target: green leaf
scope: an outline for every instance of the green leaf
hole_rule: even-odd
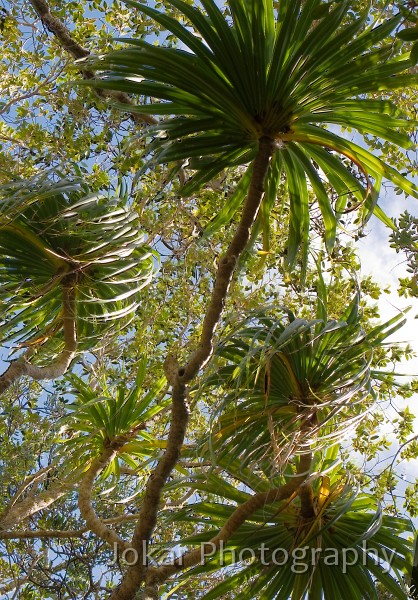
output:
[[[0,188],[0,286],[0,300],[7,300],[8,310],[0,329],[3,342],[16,343],[30,343],[42,347],[38,357],[45,360],[63,348],[63,290],[70,282],[76,299],[76,325],[80,349],[92,348],[107,334],[118,332],[131,321],[139,304],[141,289],[149,283],[156,271],[157,255],[144,244],[144,234],[140,231],[137,214],[123,200],[108,197],[101,193],[90,193],[86,186],[77,181],[70,185],[67,179],[54,181],[41,177],[26,181],[19,181]]]
[[[222,208],[211,222],[205,228],[203,234],[204,239],[209,237],[226,225],[232,220],[239,209],[243,201],[247,194],[252,175],[252,166],[249,166],[246,171],[239,181],[230,197],[226,199]]]
[[[414,66],[415,65],[418,63],[418,42],[415,42],[412,47],[410,55],[410,58]]]
[[[414,41],[418,40],[418,27],[414,27],[412,28],[405,28],[401,30],[396,33],[396,37],[404,41]]]

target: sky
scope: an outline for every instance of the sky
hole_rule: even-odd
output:
[[[391,318],[399,311],[411,306],[411,309],[407,315],[407,324],[390,338],[393,341],[400,341],[409,342],[418,354],[418,316],[418,298],[400,298],[397,293],[398,279],[407,275],[406,266],[406,256],[402,253],[397,254],[395,250],[390,247],[388,238],[390,232],[376,217],[372,217],[366,231],[367,235],[358,241],[358,246],[361,263],[361,276],[370,276],[384,288],[390,284],[391,294],[383,294],[378,302],[381,317],[382,321]],[[412,214],[418,214],[418,200],[411,198],[405,199],[403,195],[399,196],[389,192],[379,203],[389,217],[397,217],[406,210]],[[403,372],[414,374],[418,377],[418,358],[405,363]]]
[[[382,322],[396,315],[399,311],[411,306],[411,310],[407,313],[407,323],[391,337],[391,341],[410,343],[417,356],[412,359],[402,363],[397,370],[403,373],[407,373],[412,377],[418,377],[418,298],[402,298],[397,295],[398,278],[406,276],[406,258],[403,253],[397,254],[395,249],[391,248],[388,241],[389,231],[376,217],[372,217],[369,223],[366,237],[361,239],[358,243],[361,266],[361,277],[370,275],[383,289],[390,284],[391,294],[382,294],[378,302],[379,310]],[[418,215],[418,200],[411,198],[405,199],[404,195],[398,196],[390,192],[381,198],[380,205],[390,217],[397,217],[406,210],[412,214]],[[401,485],[401,490],[405,487],[407,482],[413,482],[418,476],[418,460],[404,461],[396,470],[405,476],[405,486]],[[405,401],[397,398],[396,403],[399,408],[403,408],[407,404],[409,408],[416,416],[414,426],[414,433],[418,435],[418,394]],[[379,455],[379,460],[390,461],[398,447],[395,441],[395,437],[391,432],[390,423],[383,430],[393,443],[389,450]]]

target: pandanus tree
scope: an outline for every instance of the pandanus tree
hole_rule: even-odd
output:
[[[405,537],[411,530],[410,520],[382,514],[382,510],[373,495],[360,493],[359,486],[338,468],[338,445],[333,445],[312,462],[312,478],[302,485],[306,478],[286,468],[279,474],[266,462],[259,464],[256,472],[229,457],[217,460],[218,471],[195,477],[191,484],[194,491],[211,495],[211,499],[195,503],[168,517],[169,522],[191,521],[199,532],[182,540],[193,548],[189,556],[203,556],[206,560],[195,566],[179,580],[180,591],[189,578],[204,578],[210,588],[201,597],[207,600],[229,597],[232,592],[242,600],[284,598],[301,599],[306,598],[332,600],[336,598],[377,599],[376,581],[380,581],[393,598],[406,599],[406,587],[392,575],[406,574],[411,568],[411,544]],[[210,586],[210,576],[221,570],[223,574],[220,583]],[[302,471],[307,467],[302,457],[296,466]],[[231,485],[238,480],[242,487]],[[394,539],[393,530],[401,534]]]
[[[178,591],[195,578],[203,578],[208,587],[200,597],[210,600],[227,597],[232,592],[242,599],[291,599],[377,598],[376,580],[400,600],[408,598],[405,581],[411,569],[412,545],[407,536],[413,530],[409,520],[386,515],[372,493],[360,492],[360,482],[343,468],[339,459],[340,443],[374,407],[378,387],[393,376],[375,367],[374,351],[405,322],[402,314],[366,332],[362,330],[357,296],[340,321],[328,320],[323,299],[319,302],[318,319],[297,319],[291,312],[276,307],[255,311],[234,327],[218,345],[211,369],[194,395],[209,402],[213,417],[212,430],[204,435],[197,451],[198,458],[213,465],[204,473],[198,471],[174,484],[191,490],[204,499],[191,501],[180,511],[168,510],[163,516],[165,524],[193,523],[197,532],[180,540],[190,550],[170,564],[149,569],[154,579],[163,581],[183,569],[188,569],[173,586]],[[168,551],[177,541],[164,545],[157,544],[158,551]],[[211,578],[215,573],[223,582],[213,585]],[[168,581],[162,589],[172,591]],[[394,540],[393,530],[401,534]]]
[[[400,318],[367,332],[361,328],[356,301],[339,321],[328,319],[324,297],[316,320],[297,319],[291,312],[251,315],[220,342],[215,366],[201,388],[189,386],[212,356],[215,336],[235,268],[251,240],[262,230],[267,250],[270,212],[275,205],[288,202],[289,222],[286,261],[291,268],[299,257],[307,266],[312,202],[316,202],[322,215],[325,249],[332,250],[343,214],[357,209],[360,223],[374,213],[388,223],[377,202],[383,179],[418,198],[418,187],[366,148],[361,136],[374,136],[406,149],[412,146],[406,130],[412,125],[388,98],[391,91],[416,83],[413,60],[391,34],[403,18],[397,15],[375,26],[366,15],[354,18],[346,1],[324,4],[319,0],[228,0],[221,9],[213,0],[201,0],[199,9],[182,0],[166,0],[178,17],[132,1],[130,6],[155,21],[178,41],[175,47],[158,46],[140,39],[125,39],[126,46],[93,62],[100,76],[83,84],[140,97],[139,113],[162,118],[143,132],[145,151],[137,176],[156,165],[169,164],[191,176],[179,193],[191,196],[222,171],[238,167],[239,181],[230,197],[220,199],[217,214],[206,231],[207,236],[240,216],[225,254],[221,257],[196,348],[183,366],[170,354],[163,367],[171,390],[171,413],[168,437],[152,445],[145,426],[160,410],[162,380],[142,395],[143,371],[132,388],[92,390],[75,376],[68,378],[78,397],[68,416],[62,442],[79,474],[79,509],[88,526],[101,542],[137,554],[110,597],[114,600],[172,597],[195,577],[217,572],[222,565],[217,552],[224,543],[239,551],[252,548],[255,560],[248,566],[229,558],[224,582],[204,592],[206,598],[235,597],[328,600],[336,598],[376,598],[374,584],[377,579],[399,600],[407,599],[401,572],[407,567],[411,546],[406,538],[392,539],[390,528],[409,534],[408,521],[382,516],[379,505],[368,494],[358,494],[349,475],[337,464],[337,440],[361,420],[374,399],[373,351],[398,324]],[[93,197],[82,185],[45,181],[28,194],[28,184],[14,183],[3,194],[0,228],[2,300],[10,307],[1,329],[4,338],[30,348],[0,379],[2,390],[23,373],[38,379],[63,374],[79,349],[86,349],[130,319],[138,305],[140,288],[150,279],[154,261],[137,230],[137,216],[129,202]],[[106,527],[93,507],[93,486],[99,475],[118,477],[121,463],[140,471],[143,458],[153,471],[142,492],[131,541],[117,533],[114,520]],[[174,540],[192,549],[166,566],[148,558],[170,549],[171,543],[152,544],[155,528],[175,522],[186,526],[195,521],[198,534]],[[189,391],[215,410],[211,433],[196,448],[182,447],[187,432]],[[184,511],[160,510],[161,493],[182,487],[175,471],[182,450],[195,458],[196,472],[184,474],[184,485],[206,499],[192,498]],[[302,572],[275,564],[278,549],[291,554],[306,548],[320,558]],[[328,547],[340,557],[351,548],[363,558],[349,573],[319,556]],[[200,542],[210,543],[215,554],[202,562]],[[390,575],[379,563],[393,550]],[[210,403],[213,384],[223,396],[214,407]],[[355,131],[360,142],[350,141],[342,134],[345,127]],[[269,546],[265,558],[257,554],[260,540]],[[362,544],[372,538],[374,553]]]
[[[140,230],[136,213],[129,208],[126,198],[109,198],[99,193],[92,193],[80,179],[69,180],[56,173],[55,178],[44,176],[29,181],[19,181],[2,187],[0,205],[0,298],[5,309],[0,326],[0,334],[4,342],[25,353],[12,362],[0,379],[0,392],[4,391],[20,376],[27,375],[35,379],[53,379],[65,373],[78,351],[92,349],[127,325],[133,316],[138,303],[140,290],[151,281],[156,265],[156,257],[146,245],[144,235]]]
[[[168,577],[198,563],[198,552],[192,552],[168,568],[143,565],[141,543],[148,544],[156,523],[156,509],[164,484],[175,465],[187,425],[186,388],[212,355],[214,331],[219,321],[235,267],[249,241],[262,228],[267,242],[270,210],[283,200],[278,196],[279,183],[285,182],[289,203],[289,230],[287,244],[287,263],[291,268],[300,252],[303,264],[307,263],[310,229],[310,203],[313,195],[322,215],[327,250],[332,251],[339,222],[346,211],[358,210],[360,222],[374,213],[388,222],[377,203],[381,182],[386,179],[408,194],[418,197],[418,188],[388,164],[367,150],[361,136],[374,136],[407,149],[413,145],[406,131],[412,125],[387,97],[391,91],[416,82],[417,75],[409,72],[415,63],[391,35],[402,16],[395,16],[377,26],[367,22],[367,14],[354,19],[348,2],[337,2],[324,12],[321,0],[289,0],[229,1],[221,8],[212,0],[201,0],[202,9],[180,0],[169,0],[168,4],[177,11],[177,19],[142,3],[128,2],[134,8],[155,21],[179,41],[176,47],[159,46],[140,39],[124,39],[126,46],[95,61],[94,68],[102,72],[96,80],[84,84],[141,97],[140,113],[163,117],[143,134],[148,141],[139,175],[154,165],[169,163],[192,174],[179,193],[192,195],[226,168],[241,167],[242,176],[233,194],[221,204],[207,234],[230,222],[241,207],[241,216],[225,255],[221,257],[197,349],[182,368],[170,357],[165,369],[172,388],[172,422],[166,450],[146,488],[140,521],[131,540],[141,563],[130,567],[113,598],[132,598],[143,583],[146,598],[157,598],[159,585]],[[373,344],[381,341],[382,329],[364,335],[354,317],[345,323],[293,322],[287,327],[269,323],[267,332],[261,333],[261,345],[233,341],[233,350],[240,363],[233,368],[235,384],[244,398],[235,416],[227,401],[222,404],[212,446],[217,460],[229,455],[254,469],[272,446],[278,456],[302,456],[292,482],[242,501],[241,507],[218,512],[224,520],[220,530],[211,540],[217,547],[236,533],[243,538],[240,527],[256,510],[278,501],[292,503],[295,495],[300,499],[301,507],[290,510],[296,520],[289,529],[315,545],[332,530],[330,523],[350,529],[341,517],[352,504],[353,514],[372,505],[345,495],[340,504],[338,486],[334,487],[319,511],[312,509],[311,522],[300,526],[303,491],[319,496],[319,475],[310,487],[312,449],[319,449],[335,427],[340,433],[362,417],[370,391],[370,355]],[[342,594],[360,598],[364,587],[367,597],[373,597],[373,576],[380,577],[369,558],[366,569],[356,570],[360,582],[345,588],[341,574],[331,579],[323,564],[310,576],[286,577],[264,569],[254,587],[247,587],[242,597],[329,598]],[[363,515],[363,524],[354,516],[353,543],[358,543],[376,529],[376,519]],[[349,127],[358,134],[360,144],[346,139],[340,129]],[[226,584],[206,597],[215,597],[234,588],[234,577]],[[407,597],[399,584],[390,585],[396,598]],[[228,365],[215,378],[219,385],[224,374],[232,375]],[[276,513],[286,509],[274,507],[268,519],[274,523]],[[289,532],[288,548],[298,544]],[[210,456],[210,444],[202,447],[204,456]],[[399,545],[400,556],[409,549]],[[340,534],[335,545],[342,549]]]
[[[173,519],[190,519],[200,527],[210,518],[211,528],[186,539],[190,545],[207,544],[205,566],[195,566],[188,575],[206,575],[227,566],[232,570],[224,574],[224,581],[202,596],[212,600],[239,586],[241,598],[325,598],[377,598],[375,581],[379,581],[398,599],[407,598],[407,588],[403,582],[411,568],[411,541],[401,536],[395,542],[390,532],[411,533],[411,522],[382,514],[381,507],[372,494],[359,493],[360,486],[338,462],[339,445],[376,404],[376,392],[380,384],[393,375],[374,368],[373,352],[405,322],[402,314],[366,333],[362,326],[356,297],[341,321],[328,320],[324,302],[319,302],[318,319],[297,319],[290,311],[273,307],[255,311],[234,327],[217,347],[211,373],[203,381],[198,397],[214,390],[212,432],[202,440],[200,451],[218,467],[215,473],[196,476],[192,489],[211,493],[213,500],[189,505]],[[351,551],[353,560],[349,568],[345,559]],[[231,480],[239,482],[238,490],[231,485]]]

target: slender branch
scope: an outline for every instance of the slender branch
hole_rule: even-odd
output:
[[[44,25],[57,39],[62,47],[76,60],[84,59],[91,56],[89,51],[74,40],[70,31],[57,17],[51,14],[48,3],[44,0],[29,0]],[[120,103],[137,108],[137,106],[126,93],[114,91],[107,91],[95,89],[95,93],[100,97],[109,98]],[[135,112],[129,113],[133,121],[140,123],[156,124],[157,120],[151,116]],[[95,76],[93,70],[86,69],[80,69],[85,79],[93,79]]]
[[[25,583],[27,582],[30,576],[31,575],[28,575],[20,579],[17,579],[8,583],[0,588],[0,594],[4,594],[4,595],[13,591],[20,587]]]
[[[266,492],[256,494],[247,501],[238,507],[215,536],[206,544],[211,547],[211,556],[213,556],[212,551],[217,550],[224,544],[228,542],[231,537],[248,518],[258,510],[269,504],[288,499],[297,493],[299,489],[300,477],[295,480],[275,489],[270,490]],[[181,571],[194,566],[200,563],[204,564],[204,555],[201,546],[189,552],[184,554],[174,560],[173,563],[152,569],[155,575],[161,583],[171,576]]]
[[[261,137],[259,141],[259,148],[254,163],[250,188],[244,206],[241,218],[234,236],[225,254],[220,260],[211,299],[203,321],[201,337],[198,347],[192,355],[184,369],[179,371],[180,378],[185,382],[190,382],[197,374],[200,369],[204,366],[211,356],[213,348],[213,338],[223,310],[229,287],[237,261],[244,250],[250,238],[251,229],[256,217],[264,195],[264,182],[274,150],[274,140],[268,137]]]
[[[81,537],[91,529],[87,525],[78,529],[68,530],[35,530],[13,531],[0,531],[0,539],[33,539],[74,538]],[[116,524],[139,519],[139,514],[128,514],[101,520],[103,524]]]
[[[13,531],[0,531],[0,539],[54,539],[77,538],[81,537],[89,530],[86,526],[80,529],[68,530],[37,530]]]
[[[38,483],[46,477],[50,470],[57,466],[53,463],[36,472],[27,477],[24,482],[20,485],[9,504],[9,508],[13,507],[28,487],[34,484]]]
[[[78,504],[81,515],[85,520],[88,528],[104,541],[110,545],[116,545],[122,552],[130,547],[114,530],[106,526],[104,523],[96,514],[92,504],[92,492],[94,482],[97,476],[116,456],[119,449],[129,441],[137,430],[136,427],[132,432],[116,437],[102,453],[99,457],[94,460],[89,468],[84,475],[79,486],[79,495]]]
[[[300,456],[299,463],[297,468],[296,475],[292,480],[280,487],[266,492],[256,494],[236,509],[220,530],[208,543],[211,547],[211,556],[213,556],[212,550],[219,549],[221,545],[227,543],[230,538],[239,528],[254,512],[268,504],[271,504],[278,501],[292,499],[297,495],[301,496],[305,487],[307,486],[306,480],[309,475],[310,469],[312,462],[312,453],[307,453]],[[186,553],[179,557],[171,564],[162,566],[156,569],[151,569],[149,573],[153,573],[154,578],[161,583],[174,574],[180,571],[194,566],[199,563],[203,564],[202,548],[198,548],[190,552]]]
[[[173,469],[178,462],[186,431],[189,413],[186,398],[186,388],[184,384],[177,381],[174,385],[172,395],[172,413],[166,451],[147,483],[143,502],[140,514],[140,520],[135,530],[132,541],[132,546],[138,551],[140,558],[138,562],[138,566],[142,567],[146,561],[143,560],[143,542],[148,542],[156,524],[158,508],[160,503],[162,491],[164,485]]]
[[[30,579],[32,573],[40,561],[43,557],[43,554],[39,554],[33,561],[30,566],[26,571],[26,575],[20,579],[16,579],[8,583],[4,586],[0,588],[0,594],[4,594],[9,593],[14,590],[20,587]],[[68,567],[69,561],[65,561],[60,563],[49,569],[48,568],[49,573],[57,573],[64,568]],[[17,597],[15,593],[13,598]]]
[[[18,146],[24,149],[25,150],[30,151],[30,148],[23,142],[22,141],[1,133],[0,136],[0,140],[3,140],[10,143]]]
[[[0,518],[0,530],[7,530],[22,522],[25,519],[46,508],[75,488],[75,482],[70,480],[61,480],[55,482],[47,489],[34,497],[30,496],[8,508]]]
[[[169,509],[177,507],[181,507],[185,505],[187,501],[195,492],[194,488],[190,488],[180,499],[166,503],[165,508]]]
[[[48,76],[44,79],[34,88],[30,91],[13,97],[2,107],[0,111],[0,115],[7,114],[9,110],[14,104],[19,103],[26,99],[28,99],[41,94],[41,90],[47,86],[52,82],[59,77],[63,70],[63,68],[61,65],[57,65],[53,68],[52,68]]]
[[[76,306],[75,289],[73,285],[63,285],[63,329],[65,346],[63,351],[48,366],[40,367],[29,363],[25,355],[12,362],[5,372],[0,377],[0,394],[4,393],[10,386],[20,378],[24,376],[28,376],[35,380],[46,380],[58,378],[66,372],[75,357],[77,348],[76,313]]]
[[[155,526],[163,488],[170,474],[178,461],[188,422],[188,410],[186,400],[188,383],[193,380],[212,355],[214,333],[221,316],[236,264],[250,239],[251,229],[256,218],[264,195],[264,183],[275,147],[273,138],[262,136],[259,141],[259,147],[254,163],[251,182],[238,227],[225,254],[220,260],[210,301],[204,317],[199,345],[187,364],[173,372],[173,359],[165,366],[168,379],[172,381],[172,416],[166,450],[153,473],[148,480],[138,525],[135,529],[131,544],[138,554],[138,561],[129,567],[121,583],[111,595],[111,600],[132,600],[140,586],[144,582],[147,566],[144,554]]]
[[[37,564],[41,559],[43,555],[38,555],[32,562],[27,571],[27,574],[23,577],[16,579],[1,587],[0,588],[0,594],[6,594],[11,592],[14,590],[20,591],[18,589],[30,579],[31,575]],[[14,598],[16,597],[16,593],[13,597]]]

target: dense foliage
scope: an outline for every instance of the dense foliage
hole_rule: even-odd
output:
[[[173,0],[137,2],[15,0],[0,7],[2,101],[0,107],[0,338],[2,342],[0,480],[0,593],[6,598],[206,598],[321,600],[414,597],[414,526],[410,518],[418,514],[417,481],[401,482],[398,464],[418,458],[413,412],[406,404],[418,385],[395,376],[399,365],[413,354],[410,348],[389,341],[406,320],[402,312],[381,323],[378,301],[383,291],[370,277],[360,277],[356,243],[379,218],[387,227],[388,244],[406,257],[408,272],[399,282],[400,295],[417,296],[416,147],[415,99],[417,90],[418,18],[416,2],[293,0]],[[392,220],[386,215],[381,202],[393,194],[406,196],[405,213]]]

